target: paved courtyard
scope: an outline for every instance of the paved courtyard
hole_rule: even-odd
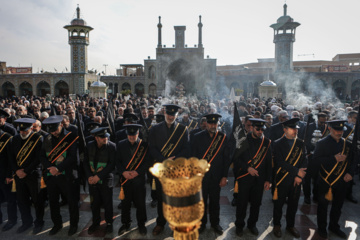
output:
[[[147,183],[147,197],[146,201],[148,220],[146,224],[148,231],[147,236],[142,236],[138,233],[135,212],[136,208],[132,208],[132,218],[133,220],[130,231],[121,236],[117,236],[117,232],[121,225],[121,211],[116,208],[120,201],[117,197],[120,191],[119,187],[114,187],[114,232],[111,234],[105,234],[105,222],[102,222],[102,227],[91,236],[87,234],[87,230],[91,223],[90,196],[85,192],[81,193],[80,219],[78,231],[74,236],[68,238],[67,233],[69,226],[68,206],[63,206],[61,210],[65,227],[57,234],[50,237],[48,234],[53,225],[50,216],[49,206],[45,210],[45,225],[43,231],[37,235],[32,235],[32,229],[22,234],[17,234],[16,229],[22,224],[20,219],[16,226],[8,232],[0,232],[0,239],[4,240],[21,239],[68,239],[99,240],[122,239],[142,240],[145,239],[172,239],[172,232],[167,224],[165,230],[162,234],[156,237],[152,236],[152,230],[156,224],[156,208],[151,208],[150,186]],[[220,202],[221,206],[220,224],[224,229],[224,234],[218,237],[211,228],[209,222],[206,230],[200,235],[200,239],[215,239],[219,240],[226,239],[240,239],[236,236],[234,223],[235,219],[235,207],[231,206],[233,190],[232,186],[228,185],[222,189]],[[303,204],[303,196],[301,196],[296,217],[296,226],[301,234],[301,239],[322,239],[315,233],[316,227],[316,211],[317,205],[313,203],[310,205]],[[271,232],[273,228],[272,221],[272,212],[273,206],[270,192],[266,192],[263,199],[263,203],[261,207],[259,221],[257,225],[260,233],[257,237],[251,235],[248,229],[244,228],[244,234],[241,239],[278,239]],[[360,222],[360,204],[355,204],[345,201],[340,222],[342,229],[348,234],[350,234],[349,239],[360,239],[360,231],[358,225]],[[356,176],[354,190],[354,196],[360,201],[360,182],[358,176]],[[283,217],[282,222],[283,237],[280,239],[292,239],[294,238],[285,231],[285,221]],[[329,232],[329,239],[334,240],[340,239]],[[1,210],[4,214],[4,219],[6,219],[6,208],[4,203]],[[229,177],[229,183],[233,181],[234,177]],[[20,213],[17,217],[20,218]],[[1,228],[5,223],[0,226]]]

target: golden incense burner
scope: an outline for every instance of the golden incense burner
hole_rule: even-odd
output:
[[[161,163],[157,163],[149,169],[153,175],[158,178],[161,183],[163,190],[163,212],[164,216],[169,223],[171,228],[174,232],[174,239],[179,240],[193,240],[198,239],[199,235],[198,230],[199,229],[204,212],[204,204],[202,196],[202,180],[205,174],[209,170],[210,164],[205,160],[199,160],[193,157],[188,159],[182,158],[178,158],[175,160],[168,159]]]

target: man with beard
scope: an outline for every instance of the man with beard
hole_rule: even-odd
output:
[[[165,115],[165,121],[153,126],[150,130],[149,137],[149,150],[151,155],[155,160],[157,162],[162,162],[167,159],[174,159],[179,157],[183,157],[187,158],[189,155],[188,136],[188,132],[187,127],[175,122],[178,114],[179,106],[174,104],[167,104],[162,106],[166,107]],[[157,224],[153,230],[153,235],[156,236],[160,234],[164,230],[164,226],[166,223],[163,213],[163,207],[162,188],[161,184],[157,178],[155,178],[157,195],[157,199],[158,203],[157,208],[158,215],[157,220]]]
[[[103,205],[105,209],[106,233],[112,233],[113,231],[113,189],[113,183],[114,177],[112,172],[115,167],[116,149],[116,145],[108,139],[110,135],[107,131],[107,128],[97,128],[89,132],[94,135],[95,141],[88,142],[87,149],[89,158],[84,160],[84,168],[89,185],[89,189],[91,201],[92,217],[93,215],[92,224],[88,230],[88,234],[93,234],[98,228],[101,222],[100,211],[101,205]]]
[[[246,141],[249,143],[249,148],[240,155],[238,159],[233,159],[234,163],[234,168],[236,175],[236,179],[238,183],[238,193],[236,212],[236,219],[235,223],[236,227],[236,233],[240,238],[243,234],[243,229],[245,225],[245,220],[248,203],[250,203],[250,214],[247,222],[247,226],[251,233],[256,236],[260,233],[255,225],[258,220],[259,212],[262,200],[263,192],[269,190],[271,185],[272,164],[271,161],[271,151],[270,147],[271,141],[265,137],[263,133],[266,127],[266,120],[251,118],[252,126],[252,130],[247,135]]]
[[[50,134],[45,138],[41,151],[41,161],[45,170],[45,175],[44,179],[48,189],[51,218],[54,224],[53,228],[50,230],[49,235],[54,235],[62,229],[62,218],[60,214],[60,208],[59,199],[60,193],[67,197],[69,207],[70,221],[70,227],[68,233],[68,237],[76,233],[78,226],[79,216],[78,199],[80,192],[74,193],[74,188],[80,189],[78,180],[77,147],[76,142],[78,138],[75,134],[64,129],[62,122],[63,118],[60,114],[56,116],[52,116],[44,120],[43,124],[47,126]]]
[[[154,120],[155,113],[155,109],[154,106],[149,106],[147,109],[148,113],[148,117],[144,119],[145,122],[148,128],[150,128],[153,120]]]
[[[192,156],[196,157],[199,159],[206,159],[210,165],[210,169],[205,175],[202,184],[202,193],[204,201],[205,209],[204,215],[201,221],[201,226],[199,230],[200,233],[205,230],[207,221],[207,208],[209,204],[209,213],[211,226],[217,234],[222,235],[223,231],[222,227],[219,225],[220,219],[219,220],[220,208],[220,192],[222,187],[226,186],[227,182],[228,171],[230,164],[229,150],[227,146],[227,140],[226,135],[218,130],[218,122],[222,115],[216,114],[206,114],[207,123],[206,130],[200,132],[194,135],[194,137],[191,148],[192,148]]]
[[[343,239],[347,239],[347,234],[342,231],[338,222],[341,215],[341,209],[343,205],[350,182],[353,178],[356,165],[356,159],[352,152],[352,148],[351,143],[342,138],[345,124],[343,120],[335,120],[327,122],[330,126],[330,135],[319,141],[315,148],[313,161],[314,161],[320,165],[319,177],[317,182],[318,184],[318,201],[317,216],[318,234],[323,238],[327,238],[327,211],[329,203],[331,202],[330,219],[328,229],[333,233]]]
[[[18,125],[21,134],[14,135],[12,143],[12,148],[11,161],[12,169],[15,174],[14,180],[16,184],[16,188],[18,205],[21,214],[22,222],[22,226],[17,231],[17,233],[21,233],[33,226],[33,218],[31,214],[32,201],[34,203],[36,214],[36,219],[34,222],[35,226],[33,230],[33,234],[37,234],[41,231],[44,224],[43,218],[44,214],[44,205],[43,200],[38,194],[40,190],[38,184],[41,175],[40,158],[40,153],[43,137],[38,133],[32,132],[32,126],[36,119],[26,118],[22,118],[15,120]]]
[[[273,143],[273,156],[275,168],[275,173],[273,178],[274,186],[275,187],[273,197],[274,207],[273,211],[274,227],[273,232],[276,237],[280,238],[282,235],[281,226],[282,210],[287,198],[286,225],[287,223],[286,230],[296,238],[300,237],[299,231],[294,227],[295,223],[295,217],[298,207],[298,203],[300,195],[302,179],[305,177],[307,163],[305,154],[303,151],[304,147],[304,143],[301,139],[297,138],[298,130],[298,118],[293,118],[282,123],[284,134],[285,135]]]

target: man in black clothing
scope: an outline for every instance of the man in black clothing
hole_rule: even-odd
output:
[[[7,118],[11,117],[10,116],[7,112],[2,109],[0,109],[0,129],[8,133],[13,136],[17,134],[17,132],[13,125],[10,124],[6,122]]]
[[[166,107],[165,117],[165,121],[155,125],[150,129],[149,138],[149,150],[151,157],[155,159],[156,162],[162,162],[167,159],[174,159],[179,157],[183,157],[187,158],[189,156],[188,135],[187,127],[175,122],[180,106],[173,104],[162,105]],[[158,215],[157,220],[157,224],[153,231],[153,236],[159,235],[164,229],[164,225],[167,223],[163,215],[162,196],[162,188],[161,184],[158,179],[155,179],[156,184],[157,198],[158,202],[157,209]]]
[[[130,211],[131,209],[131,203],[134,202],[136,209],[136,215],[139,231],[141,235],[146,235],[147,231],[145,224],[147,218],[145,200],[146,196],[145,179],[145,173],[149,167],[148,154],[147,155],[148,148],[148,144],[139,138],[139,130],[143,126],[138,124],[131,124],[124,126],[126,127],[127,139],[118,142],[117,147],[118,151],[116,159],[116,164],[120,177],[121,190],[120,197],[122,201],[121,219],[122,225],[118,231],[118,235],[121,235],[130,229],[131,217]]]
[[[60,214],[60,210],[59,199],[60,193],[66,196],[68,201],[70,218],[70,227],[68,233],[68,237],[76,233],[78,227],[79,215],[78,200],[80,192],[74,193],[75,186],[79,190],[77,154],[77,146],[76,142],[78,138],[75,134],[66,130],[61,123],[64,118],[60,115],[56,116],[52,116],[44,120],[43,124],[48,126],[50,134],[45,139],[41,151],[41,160],[45,173],[44,179],[48,189],[51,218],[54,224],[53,228],[50,230],[49,235],[54,235],[62,229],[62,218]]]
[[[11,156],[12,136],[8,133],[5,132],[0,129],[0,220],[1,224],[3,220],[3,215],[1,211],[1,203],[6,201],[7,205],[7,211],[8,219],[7,223],[3,226],[2,231],[7,231],[11,229],[17,222],[17,206],[16,193],[11,192],[12,183],[13,179],[10,161]]]
[[[215,232],[220,235],[223,234],[223,229],[219,224],[220,220],[219,216],[220,212],[220,195],[221,187],[226,186],[227,182],[228,170],[231,162],[229,148],[228,148],[226,135],[218,130],[218,122],[221,115],[217,114],[206,114],[207,123],[206,130],[201,131],[195,135],[191,146],[192,152],[192,156],[196,157],[199,159],[204,159],[208,161],[211,166],[209,170],[204,176],[202,184],[202,192],[204,201],[205,209],[204,215],[201,221],[201,226],[199,230],[200,233],[205,230],[207,221],[207,208],[208,204],[207,202],[209,199],[209,207],[210,223]]]
[[[273,214],[274,226],[273,232],[276,237],[280,238],[282,235],[281,227],[282,209],[286,199],[288,199],[287,203],[286,220],[286,230],[296,238],[300,237],[299,231],[294,227],[295,223],[295,217],[298,207],[298,203],[300,195],[302,179],[305,177],[307,164],[306,157],[303,151],[304,147],[304,143],[301,139],[297,138],[299,118],[293,118],[282,123],[284,131],[284,136],[273,143],[273,156],[275,167],[275,174],[273,178],[273,183],[275,188],[273,196],[274,204]]]
[[[107,131],[107,128],[97,128],[89,132],[95,137],[95,141],[89,142],[87,146],[88,158],[84,159],[84,169],[89,185],[89,190],[91,201],[91,206],[93,218],[93,222],[88,230],[88,234],[93,234],[100,225],[101,218],[100,215],[100,209],[103,204],[105,209],[106,233],[110,233],[113,232],[113,185],[114,177],[112,172],[115,167],[116,149],[116,145],[108,139],[110,135]]]
[[[328,122],[330,126],[330,135],[318,142],[314,152],[314,161],[320,164],[320,168],[318,182],[318,202],[317,215],[318,233],[322,238],[327,238],[327,211],[330,200],[332,203],[330,214],[330,219],[328,229],[336,235],[342,238],[347,239],[348,236],[340,229],[340,225],[338,224],[341,214],[341,209],[343,205],[350,182],[353,178],[356,165],[356,161],[353,154],[351,143],[342,138],[345,124],[343,120],[334,120]]]
[[[36,119],[26,118],[21,118],[14,121],[18,124],[20,132],[21,133],[14,136],[12,142],[11,164],[12,169],[15,174],[14,180],[16,184],[18,206],[21,214],[22,222],[22,226],[17,231],[17,233],[21,233],[30,228],[33,224],[33,218],[31,214],[31,206],[33,201],[35,207],[36,215],[36,219],[34,222],[35,226],[32,233],[36,234],[41,231],[44,224],[43,218],[44,214],[44,203],[38,194],[40,190],[38,184],[41,175],[40,160],[40,151],[43,139],[41,135],[32,131],[32,126]]]
[[[236,213],[236,219],[235,223],[236,227],[236,233],[240,238],[243,234],[243,229],[245,225],[245,220],[248,203],[251,204],[249,217],[247,222],[247,226],[252,234],[258,235],[258,230],[256,227],[256,222],[258,221],[259,211],[261,205],[263,192],[269,190],[271,185],[271,173],[272,175],[270,140],[263,135],[265,128],[266,121],[261,119],[253,119],[249,119],[252,123],[252,130],[248,133],[246,141],[249,141],[249,149],[243,152],[237,159],[233,159],[234,163],[234,168],[238,185],[238,193]]]

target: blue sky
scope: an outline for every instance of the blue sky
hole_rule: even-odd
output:
[[[6,61],[8,66],[33,66],[33,72],[43,69],[49,71],[70,69],[70,47],[67,42],[67,32],[64,28],[75,16],[77,4],[80,5],[81,15],[94,30],[90,34],[90,44],[88,48],[89,68],[104,71],[104,64],[107,64],[107,74],[113,74],[120,64],[142,64],[147,57],[155,58],[155,51],[157,44],[157,30],[158,16],[162,16],[162,43],[170,48],[174,43],[174,25],[186,25],[185,40],[189,47],[198,43],[198,17],[202,14],[203,30],[203,43],[206,55],[217,59],[217,65],[232,65],[256,62],[258,58],[274,58],[273,31],[269,26],[277,20],[283,13],[284,0],[181,0],[77,0],[12,0],[3,2],[0,6],[0,61]],[[287,0],[288,14],[296,21],[301,23],[297,30],[294,46],[294,60],[329,60],[339,53],[351,53],[360,52],[359,42],[358,13],[360,6],[360,0]]]

